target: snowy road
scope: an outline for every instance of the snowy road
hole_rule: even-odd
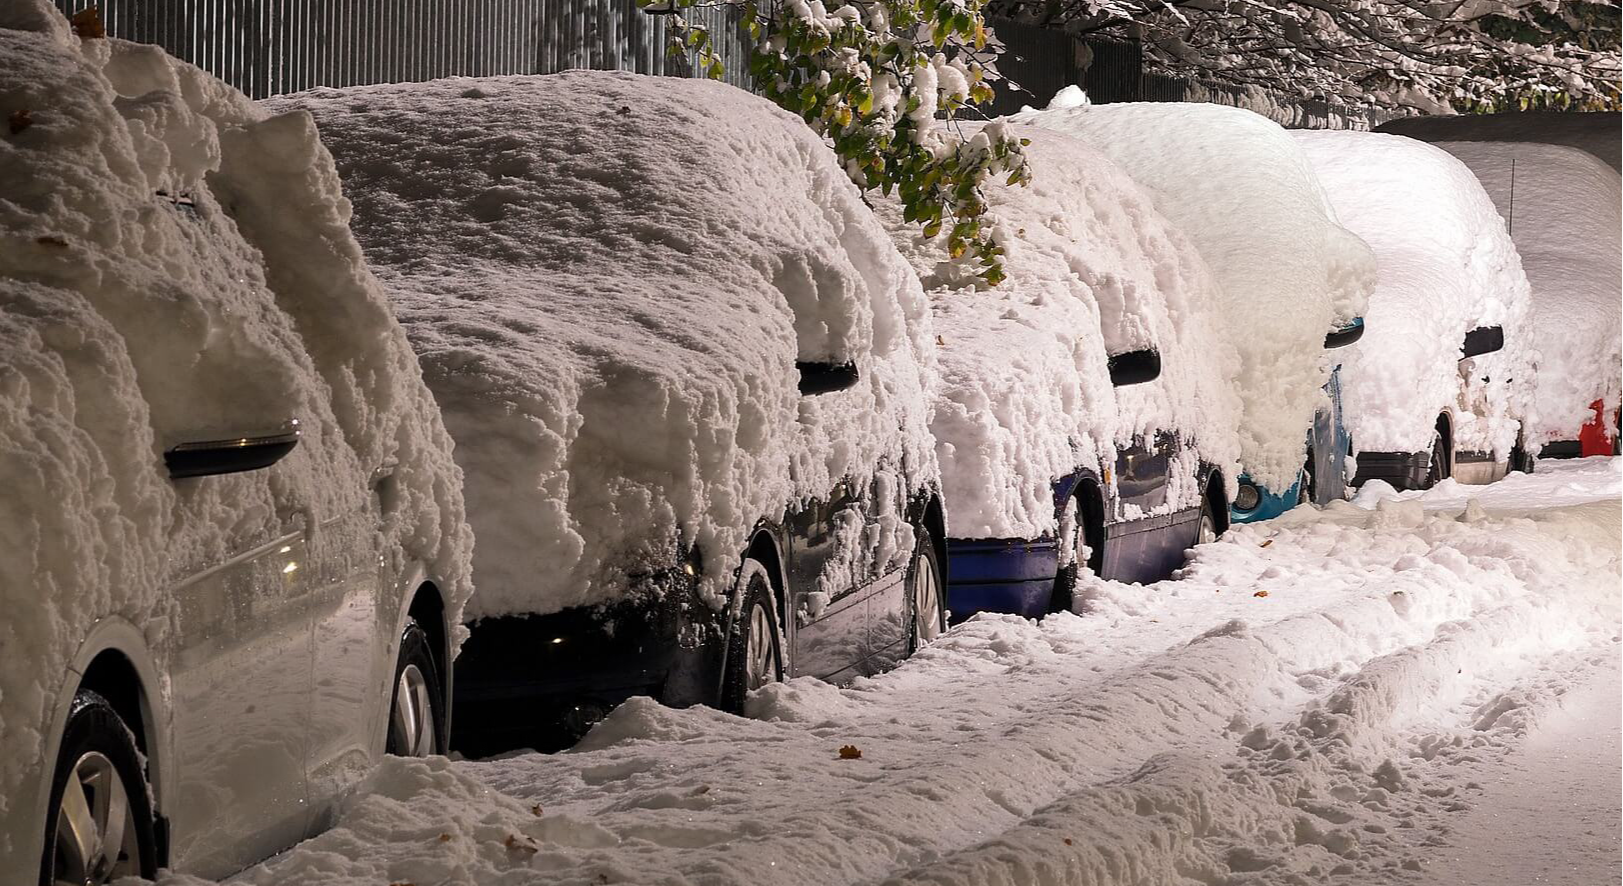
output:
[[[1359,500],[1238,529],[1199,551],[1181,580],[1145,587],[1095,582],[1084,597],[1085,612],[1041,621],[984,617],[957,628],[895,672],[842,690],[804,679],[762,691],[748,721],[701,708],[677,712],[638,699],[619,708],[573,753],[482,762],[389,759],[347,806],[337,827],[241,877],[246,883],[577,884],[1206,884],[1615,882],[1617,869],[1616,681],[1620,644],[1620,459],[1549,463],[1485,489],[1456,486],[1384,499],[1367,487]],[[1498,803],[1544,826],[1519,828],[1493,815]],[[1612,762],[1586,780],[1584,759]],[[1564,776],[1559,794],[1538,788]],[[1578,868],[1543,869],[1578,857]]]

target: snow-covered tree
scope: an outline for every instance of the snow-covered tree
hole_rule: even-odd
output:
[[[1053,27],[1080,36],[1118,36],[1141,41],[1147,69],[1216,85],[1259,87],[1286,98],[1331,100],[1348,106],[1438,112],[1536,106],[1612,109],[1619,107],[1619,8],[1615,0],[1232,0],[993,0],[988,10],[1024,23]]]
[[[981,0],[719,0],[740,9],[753,43],[749,68],[759,90],[782,107],[798,114],[829,141],[858,186],[897,194],[907,220],[919,222],[926,237],[944,236],[951,257],[977,263],[982,277],[994,286],[1003,279],[1002,252],[983,223],[985,182],[998,175],[1011,184],[1025,183],[1028,173],[1020,141],[991,125],[965,139],[952,123],[957,112],[991,100],[993,47],[989,47]],[[694,54],[701,70],[718,79],[724,70],[711,48],[711,33],[681,16],[682,9],[711,4],[701,0],[638,0],[645,11],[673,15],[674,51]]]

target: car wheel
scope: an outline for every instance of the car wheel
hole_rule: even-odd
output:
[[[1048,612],[1073,611],[1076,590],[1084,573],[1091,572],[1093,568],[1093,561],[1100,557],[1100,552],[1092,551],[1087,561],[1081,555],[1088,549],[1089,525],[1087,515],[1077,496],[1073,496],[1067,503],[1067,509],[1061,521],[1062,538],[1068,538],[1069,550],[1075,554],[1071,563],[1060,566],[1056,576],[1055,587]],[[1066,553],[1062,547],[1062,556]]]
[[[1202,506],[1198,526],[1196,544],[1207,544],[1217,541],[1219,537],[1216,520],[1212,512],[1212,505],[1208,496]]]
[[[133,735],[108,701],[94,691],[82,690],[75,696],[62,739],[48,803],[40,881],[43,886],[62,884],[104,884],[125,876],[155,878],[157,865],[151,796]]]
[[[400,756],[424,756],[440,753],[445,745],[445,718],[442,685],[428,636],[415,619],[409,617],[402,634],[396,670],[386,749],[388,753]]]
[[[754,559],[746,559],[739,573],[743,586],[738,617],[730,632],[721,702],[722,709],[742,715],[746,696],[750,691],[783,679],[784,667],[776,609],[766,569]]]
[[[911,626],[908,651],[909,655],[930,643],[944,631],[946,625],[945,614],[945,589],[937,553],[927,528],[915,527],[916,545],[906,582],[911,616]]]
[[[1450,454],[1447,450],[1445,439],[1439,431],[1434,434],[1428,468],[1423,488],[1430,489],[1443,480],[1448,478],[1451,474],[1449,459]]]

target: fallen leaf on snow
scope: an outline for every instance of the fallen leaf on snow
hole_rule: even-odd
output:
[[[509,835],[503,843],[509,851],[524,851],[534,856],[540,849],[527,839],[516,835]]]
[[[846,760],[862,759],[862,751],[853,745],[846,745],[839,748],[839,759]]]
[[[441,833],[437,838],[439,842],[447,842],[452,839],[452,835],[448,833]]]
[[[1263,541],[1259,546],[1261,548],[1265,548],[1269,546],[1273,543],[1274,539],[1270,538]]]
[[[1269,596],[1269,592],[1266,590],[1258,590],[1252,595],[1255,597],[1264,598]]]
[[[532,814],[538,817],[543,816],[543,808],[541,804],[537,803],[532,806],[531,809]]]

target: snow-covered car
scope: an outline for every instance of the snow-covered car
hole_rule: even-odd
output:
[[[1073,135],[1102,151],[1152,195],[1156,208],[1192,242],[1219,281],[1211,293],[1224,337],[1239,354],[1239,370],[1231,377],[1242,404],[1239,423],[1241,476],[1231,507],[1231,520],[1245,522],[1274,516],[1304,500],[1325,501],[1344,496],[1347,439],[1338,429],[1336,360],[1326,350],[1347,345],[1361,334],[1363,309],[1374,280],[1374,259],[1367,245],[1339,224],[1301,151],[1283,128],[1256,113],[1228,106],[1192,103],[1134,103],[1090,105],[1075,87],[1061,91],[1044,111],[1028,109],[1008,119]]]
[[[993,123],[1007,135],[1025,140],[1032,177],[1029,186],[989,185],[987,220],[1004,252],[1005,280],[989,290],[972,263],[950,261],[942,238],[926,240],[892,203],[880,207],[898,245],[925,282],[934,315],[940,378],[932,421],[950,524],[949,606],[955,621],[983,610],[1033,616],[1071,609],[1083,575],[1149,583],[1165,578],[1183,562],[1185,550],[1225,530],[1239,446],[1235,426],[1239,403],[1227,381],[1239,360],[1216,332],[1215,281],[1195,249],[1156,211],[1149,198],[1119,167],[1082,142],[1052,131]],[[983,137],[972,124],[965,127],[972,140]]]
[[[97,884],[167,868],[217,878],[265,858],[326,826],[338,801],[384,753],[422,754],[445,750],[452,656],[471,577],[471,542],[450,441],[403,332],[347,229],[337,180],[307,114],[269,116],[230,87],[152,47],[76,36],[49,2],[0,5],[0,226],[0,655],[0,878],[8,883]]]
[[[1467,483],[1487,483],[1503,475],[1514,459],[1523,468],[1517,440],[1532,391],[1532,337],[1527,328],[1529,289],[1517,251],[1490,199],[1467,166],[1441,149],[1406,137],[1377,133],[1328,131],[1295,133],[1342,221],[1376,250],[1379,271],[1367,313],[1372,329],[1347,355],[1344,385],[1347,422],[1358,450],[1356,484],[1379,478],[1401,489],[1428,488],[1448,476]]]
[[[1540,347],[1538,370],[1532,386],[1532,416],[1524,425],[1526,451],[1544,457],[1610,455],[1616,451],[1618,413],[1623,386],[1619,368],[1623,361],[1619,269],[1623,264],[1620,236],[1620,174],[1590,153],[1570,147],[1520,142],[1459,142],[1434,143],[1467,164],[1506,220],[1531,288],[1530,334]],[[1615,147],[1617,134],[1614,115],[1610,134]]]
[[[458,448],[476,540],[471,635],[458,662],[456,747],[474,753],[518,745],[558,745],[631,694],[741,709],[748,689],[794,674],[841,680],[882,669],[941,630],[945,530],[928,419],[933,337],[921,286],[830,151],[800,119],[726,84],[613,73],[575,73],[312,91],[280,101],[315,113],[355,207],[354,229],[377,273],[387,282]]]

